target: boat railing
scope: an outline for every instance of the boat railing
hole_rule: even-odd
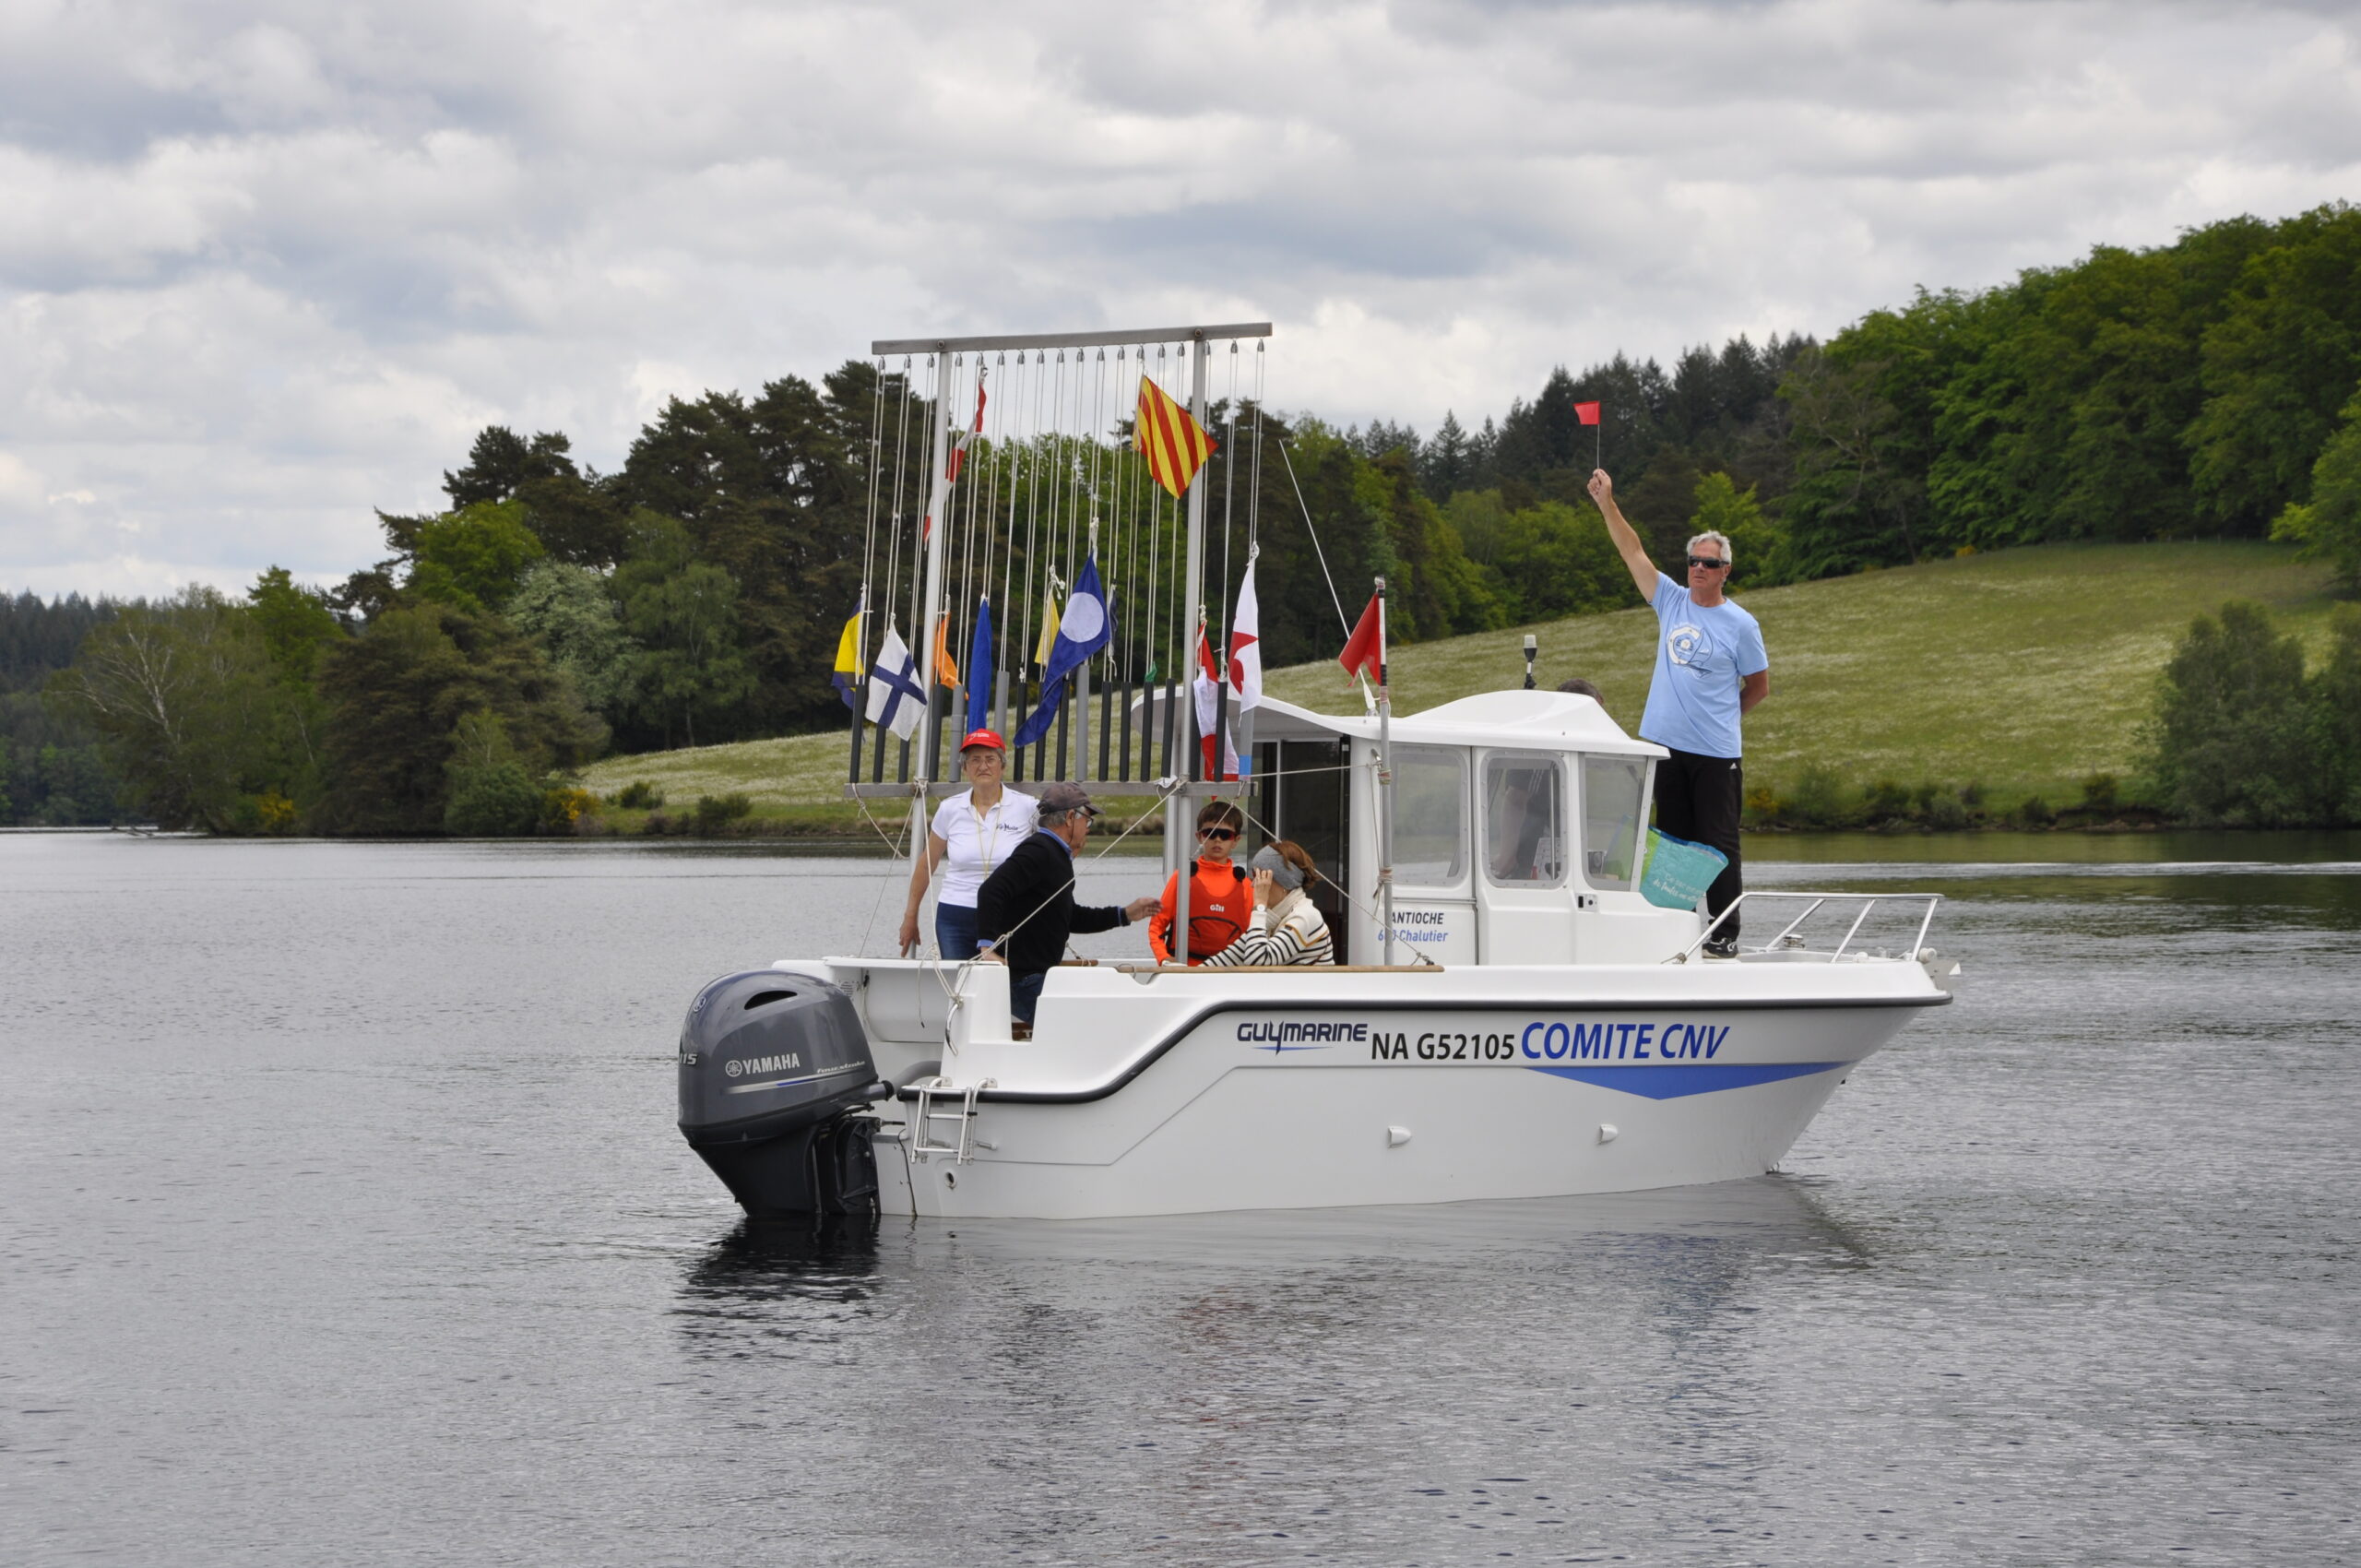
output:
[[[1921,892],[1852,893],[1779,890],[1746,890],[1701,931],[1698,936],[1666,963],[1687,963],[1696,956],[1718,928],[1750,904],[1757,906],[1802,903],[1804,908],[1759,947],[1742,948],[1740,954],[1770,955],[1788,960],[1837,962],[1843,959],[1879,904],[1919,906],[1915,934],[1907,949],[1898,955],[1879,954],[1916,960],[1927,954],[1927,937],[1942,894]],[[1810,948],[1802,928],[1823,908],[1834,904],[1833,919],[1859,906],[1833,949]],[[1857,960],[1870,956],[1865,949],[1852,953]]]

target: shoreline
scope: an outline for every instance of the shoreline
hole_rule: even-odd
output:
[[[2065,862],[2146,859],[2149,849],[2165,850],[2156,860],[2189,862],[2209,861],[2361,861],[2361,829],[2206,828],[2118,820],[2088,826],[2029,827],[1998,824],[1939,830],[1921,827],[1748,828],[1742,837],[1748,863],[1942,859],[1929,852],[1949,846],[1988,850],[2014,839],[2023,852],[2016,858]],[[233,835],[125,826],[0,826],[0,836],[49,838],[78,835],[184,843],[357,846],[369,844],[554,849],[571,846],[722,853],[743,852],[886,861],[908,858],[872,832],[812,831],[696,834],[603,832],[498,837]],[[1162,836],[1152,820],[1121,843],[1098,852],[1126,859],[1159,857]],[[1987,855],[1971,852],[1959,858],[1983,861]]]

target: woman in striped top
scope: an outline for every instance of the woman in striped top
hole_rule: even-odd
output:
[[[1334,964],[1332,942],[1323,916],[1306,895],[1320,879],[1311,859],[1299,845],[1280,839],[1264,847],[1252,859],[1255,907],[1244,935],[1204,961],[1210,967],[1284,967]]]

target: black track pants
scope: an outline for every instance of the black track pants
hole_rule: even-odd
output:
[[[1657,766],[1655,789],[1655,826],[1665,834],[1710,846],[1726,855],[1729,862],[1707,891],[1707,909],[1716,916],[1737,899],[1741,890],[1740,819],[1743,794],[1741,760],[1671,750],[1668,757]],[[1740,921],[1737,916],[1715,930],[1715,938],[1736,938]]]

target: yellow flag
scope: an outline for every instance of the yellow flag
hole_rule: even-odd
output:
[[[1052,654],[1059,627],[1060,614],[1055,599],[1054,588],[1046,589],[1042,615],[1042,628],[1034,656],[1035,664],[1043,669],[1047,668]]]
[[[1178,500],[1217,445],[1183,406],[1143,375],[1135,421],[1135,448],[1145,456],[1151,476]]]
[[[863,608],[857,608],[841,631],[831,680],[848,707],[858,708],[856,688],[861,684],[860,634]]]

